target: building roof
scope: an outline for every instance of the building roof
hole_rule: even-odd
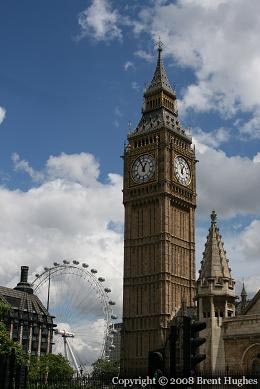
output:
[[[10,313],[11,317],[14,311],[21,311],[25,313],[36,315],[40,321],[44,318],[44,320],[51,324],[54,317],[50,315],[45,307],[37,296],[33,292],[33,290],[27,279],[28,275],[28,266],[21,266],[21,277],[20,281],[14,289],[0,286],[0,300],[7,304],[11,309]]]
[[[205,246],[200,274],[199,279],[206,279],[210,278],[223,279],[231,279],[231,270],[229,267],[228,262],[229,262],[226,256],[226,252],[224,249],[224,244],[221,236],[219,232],[219,228],[217,226],[217,216],[215,211],[213,210],[211,214],[211,225]]]
[[[160,41],[158,44],[158,52],[157,65],[151,82],[145,92],[145,96],[149,94],[151,94],[158,91],[158,90],[162,90],[167,92],[171,95],[177,95],[171,86],[169,81],[165,70],[164,67],[162,56],[162,45]]]
[[[260,288],[257,293],[255,295],[246,306],[243,312],[244,315],[251,314],[251,311],[254,311],[255,314],[256,312],[259,314],[260,314],[260,308],[259,310],[260,303],[259,305],[260,297]]]
[[[45,315],[49,315],[47,310],[36,295],[27,293],[27,292],[17,290],[5,287],[0,286],[0,299],[5,303],[10,306],[10,308],[18,309],[23,311],[27,311],[31,313],[35,313]]]
[[[145,91],[144,96],[144,101],[142,111],[142,117],[137,126],[129,135],[130,137],[145,133],[148,133],[159,130],[161,128],[166,128],[178,134],[179,135],[191,144],[191,136],[189,132],[182,128],[179,121],[176,99],[176,94],[169,81],[164,66],[162,56],[162,45],[159,41],[158,48],[158,55],[156,68],[151,82]]]

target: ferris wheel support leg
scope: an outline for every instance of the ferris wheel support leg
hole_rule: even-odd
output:
[[[68,360],[67,349],[67,340],[66,336],[61,336],[63,337],[64,345],[64,355],[66,359],[67,360]]]
[[[76,358],[73,352],[68,340],[67,341],[67,345],[70,353],[73,360],[74,365],[77,372],[78,376],[81,376],[81,372],[78,364],[76,360]]]

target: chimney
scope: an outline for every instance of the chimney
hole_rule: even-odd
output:
[[[27,283],[28,283],[28,275],[29,267],[27,266],[21,266],[21,273],[20,282]]]
[[[29,267],[27,266],[21,266],[21,272],[20,281],[14,289],[17,290],[31,294],[33,293],[33,290],[31,286],[28,282],[28,275]]]

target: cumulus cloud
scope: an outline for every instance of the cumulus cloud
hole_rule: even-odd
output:
[[[229,130],[222,127],[219,128],[214,130],[215,131],[206,132],[199,128],[195,128],[193,131],[193,134],[196,140],[202,144],[214,147],[214,148],[219,146],[229,140],[230,136]]]
[[[134,55],[147,61],[148,62],[152,62],[154,60],[154,56],[150,53],[146,51],[142,50],[138,50],[134,52]]]
[[[253,160],[255,163],[259,163],[260,161],[260,152],[256,152],[258,153],[254,156]]]
[[[222,0],[217,1],[203,0],[179,0],[175,3],[169,2],[154,2],[153,6],[145,7],[140,11],[137,23],[143,27],[138,31],[150,34],[154,40],[160,35],[164,43],[165,53],[173,58],[181,66],[190,68],[194,71],[195,81],[184,90],[181,107],[183,111],[191,108],[196,111],[202,112],[217,110],[226,116],[230,117],[240,110],[253,112],[251,122],[245,123],[241,133],[249,132],[252,137],[259,137],[259,120],[255,118],[260,106],[260,96],[258,92],[260,87],[260,58],[258,40],[260,29],[257,16],[260,11],[260,4],[258,0],[251,0],[245,9],[243,0]]]
[[[92,0],[91,5],[84,10],[80,13],[78,21],[81,29],[80,37],[83,37],[87,35],[92,37],[98,41],[109,41],[122,38],[122,32],[119,26],[119,15],[116,9],[112,9],[112,7],[109,0]]]
[[[117,307],[120,316],[122,297],[122,265],[123,261],[122,242],[122,228],[113,228],[113,226],[122,226],[123,220],[123,211],[121,194],[122,182],[121,176],[112,173],[108,175],[106,183],[101,183],[98,178],[99,174],[99,164],[91,154],[82,153],[72,155],[62,154],[58,156],[50,156],[42,173],[43,178],[36,188],[33,184],[27,191],[11,190],[0,186],[0,212],[2,220],[0,231],[1,246],[0,251],[0,284],[14,287],[18,280],[20,265],[29,265],[31,274],[35,272],[41,272],[44,266],[48,266],[55,261],[59,262],[63,259],[79,259],[98,269],[100,275],[105,277],[112,290],[112,298],[118,303]],[[13,163],[20,165],[23,170],[33,177],[36,173],[23,161],[16,159]]]
[[[6,116],[6,109],[0,106],[0,125],[2,123]]]
[[[258,0],[253,0],[244,7],[244,0],[179,0],[175,2],[157,1],[141,6],[135,20],[130,14],[130,7],[120,10],[108,0],[93,0],[90,6],[80,14],[79,22],[82,30],[82,35],[91,35],[98,40],[121,39],[124,32],[123,27],[131,28],[136,37],[143,33],[149,34],[153,40],[157,40],[159,35],[164,43],[165,54],[172,57],[180,66],[189,68],[194,72],[195,80],[187,86],[183,93],[180,107],[182,112],[192,109],[198,112],[218,111],[224,116],[229,118],[239,112],[251,112],[251,119],[240,123],[239,130],[242,139],[259,139],[260,85],[260,59],[258,37],[260,33],[260,25],[258,21],[258,15],[260,11],[260,4]],[[153,61],[155,56],[141,48],[133,54],[147,61]],[[126,62],[126,69],[132,66]]]
[[[198,163],[197,166],[198,209],[199,215],[203,217],[207,216],[213,207],[220,211],[221,216],[228,218],[238,215],[244,215],[251,214],[260,215],[260,205],[259,201],[260,185],[260,170],[258,164],[254,162],[254,159],[245,158],[238,156],[227,156],[224,152],[200,143],[195,138],[194,142],[196,146]]]

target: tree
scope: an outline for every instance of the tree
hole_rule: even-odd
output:
[[[72,367],[69,364],[68,360],[63,357],[62,354],[55,355],[57,354],[47,354],[39,358],[35,357],[31,357],[30,361],[29,372],[29,379],[33,380],[37,380],[46,376],[47,371],[48,373],[48,380],[66,380],[72,378],[74,371]]]
[[[118,375],[119,373],[119,362],[117,361],[111,361],[104,359],[98,359],[97,361],[92,364],[93,369],[92,373],[92,377],[95,378],[103,378],[101,377],[111,378]]]
[[[11,355],[13,349],[15,350],[16,360],[17,363],[22,365],[26,363],[28,358],[24,351],[23,351],[21,346],[16,342],[10,339],[9,333],[6,327],[6,325],[4,321],[6,318],[8,314],[10,308],[7,305],[0,301],[0,355]]]

